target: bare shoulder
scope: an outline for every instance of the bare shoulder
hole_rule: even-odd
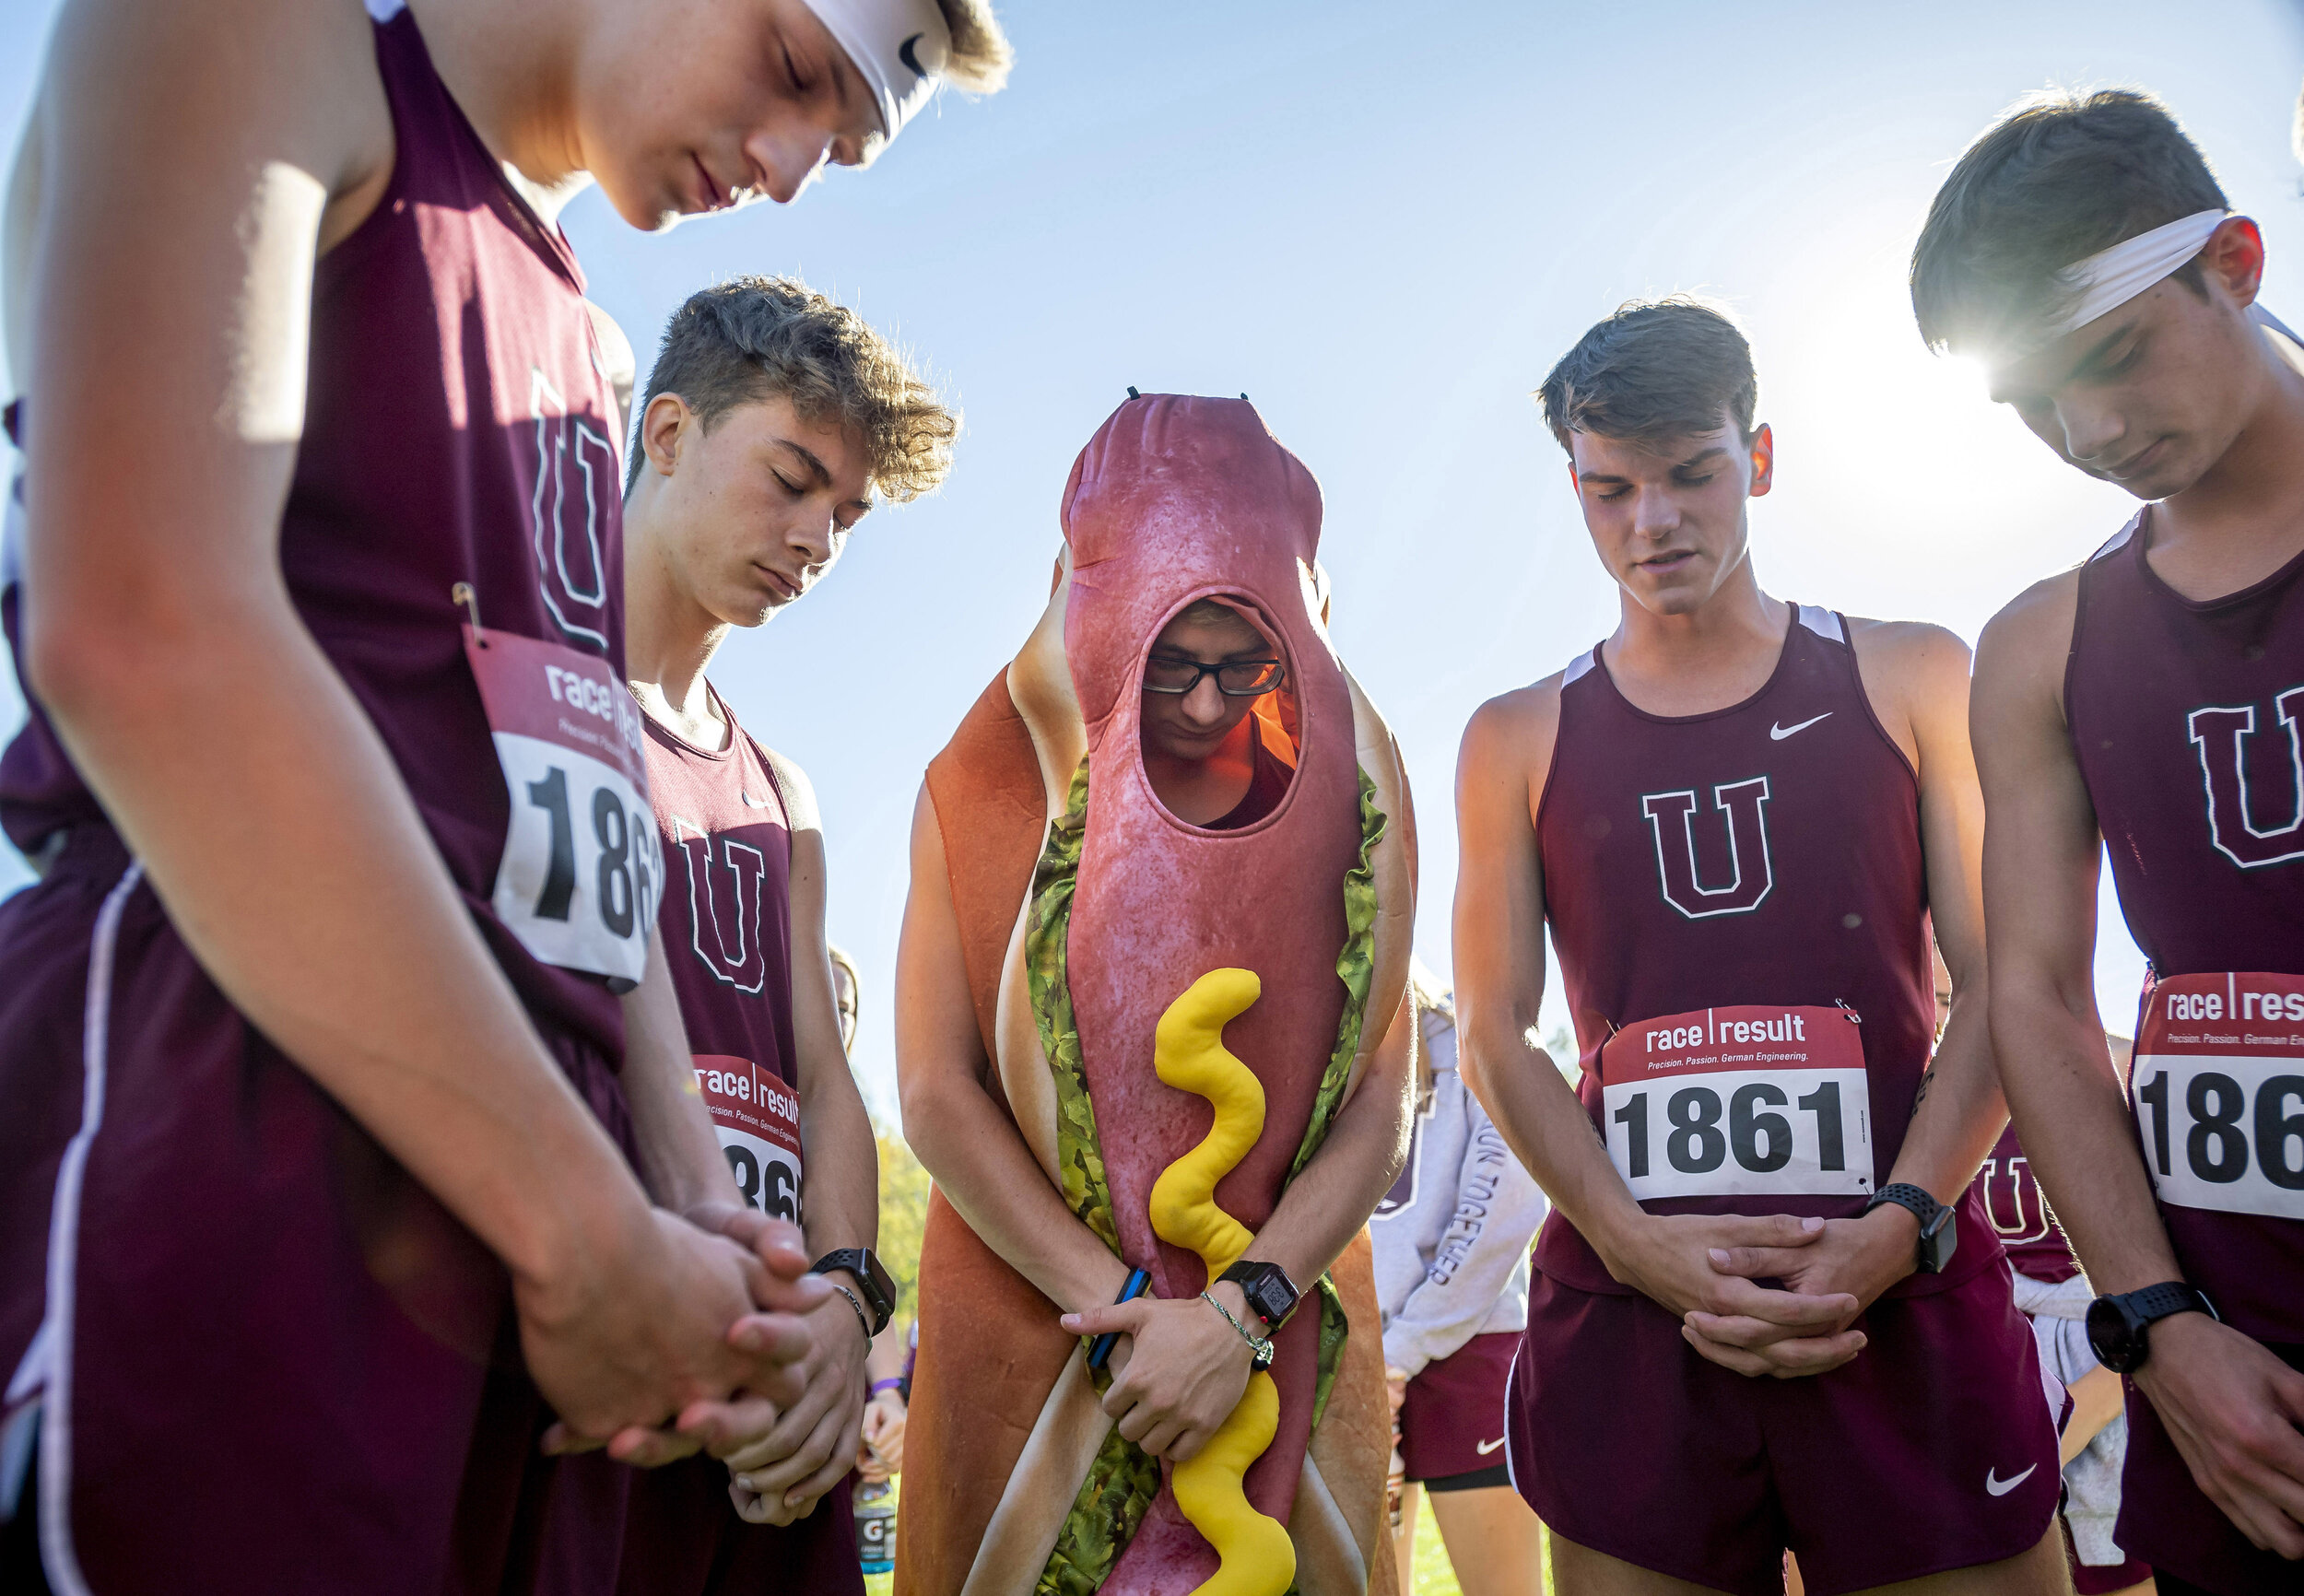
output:
[[[1567,673],[1561,672],[1488,699],[1478,708],[1469,721],[1463,742],[1463,757],[1467,765],[1476,760],[1484,766],[1511,765],[1539,766],[1548,760],[1559,721],[1561,695]]]
[[[2031,678],[2049,670],[2060,683],[2072,643],[2078,608],[2080,570],[2077,567],[2036,582],[2002,608],[1985,627],[1978,646],[1977,673],[1980,682],[2013,672]]]
[[[1470,717],[1461,744],[1458,776],[1460,804],[1508,782],[1524,788],[1531,807],[1540,796],[1540,786],[1550,765],[1558,728],[1565,671],[1488,699]]]
[[[27,141],[18,158],[35,159],[85,144],[161,158],[139,177],[147,183],[169,184],[171,162],[195,174],[213,160],[278,159],[318,180],[332,202],[356,200],[388,178],[394,157],[393,123],[377,65],[374,27],[360,0],[206,0],[195,6],[167,0],[67,0],[55,28],[38,91],[36,113],[49,136]]]
[[[776,780],[785,806],[789,827],[795,837],[804,832],[820,832],[822,828],[820,809],[811,782],[803,769],[788,757],[754,738],[752,744]]]
[[[1965,640],[1947,628],[1931,622],[1847,616],[1849,641],[1868,686],[1875,685],[1897,695],[1951,689],[1964,694],[1970,665],[1970,650]]]

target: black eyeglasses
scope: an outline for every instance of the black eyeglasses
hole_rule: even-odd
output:
[[[1275,659],[1205,663],[1194,660],[1155,657],[1147,659],[1143,685],[1145,691],[1169,695],[1183,695],[1192,692],[1205,677],[1215,676],[1219,692],[1228,698],[1257,698],[1278,687],[1286,675],[1282,662]]]

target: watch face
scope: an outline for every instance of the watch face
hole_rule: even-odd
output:
[[[2085,1324],[2090,1345],[2099,1363],[2114,1373],[2126,1373],[2134,1363],[2135,1336],[2119,1305],[2107,1298],[2099,1298],[2091,1304],[2086,1315]]]
[[[1287,1318],[1295,1305],[1295,1297],[1284,1276],[1276,1268],[1268,1272],[1261,1273],[1251,1282],[1244,1284],[1244,1293],[1250,1303],[1265,1321],[1275,1326]]]

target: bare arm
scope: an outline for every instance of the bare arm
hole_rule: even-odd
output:
[[[1637,1203],[1611,1161],[1584,1109],[1536,1039],[1544,976],[1545,903],[1541,856],[1534,821],[1558,723],[1558,679],[1493,700],[1475,713],[1465,733],[1458,768],[1459,867],[1453,939],[1461,1071],[1508,1144],[1562,1213],[1592,1244],[1612,1274],[1685,1319],[1695,1310],[1767,1320],[1781,1334],[1758,1355],[1777,1375],[1816,1372],[1853,1357],[1863,1338],[1843,1328],[1857,1309],[1852,1297],[1772,1291],[1712,1269],[1710,1249],[1764,1245],[1795,1248],[1816,1240],[1823,1222],[1783,1217],[1650,1216]],[[1742,1348],[1730,1355],[1685,1330],[1703,1355],[1741,1368]]]
[[[280,578],[276,544],[302,417],[313,263],[390,175],[391,140],[368,23],[358,6],[244,0],[190,9],[154,0],[80,0],[61,18],[42,94],[30,292],[25,633],[29,682],[204,967],[240,1009],[369,1129],[511,1268],[531,1369],[569,1422],[594,1437],[769,1376],[723,1340],[748,1303],[739,1250],[652,1213],[619,1153],[548,1056],[467,915],[381,740],[297,616]],[[169,240],[167,270],[153,270],[152,239]]]
[[[1358,1088],[1336,1114],[1321,1146],[1285,1191],[1270,1217],[1243,1253],[1243,1260],[1276,1262],[1301,1289],[1307,1290],[1359,1232],[1399,1173],[1406,1155],[1413,1104],[1414,1064],[1416,1030],[1413,996],[1405,992]],[[1236,1312],[1246,1306],[1228,1299]]]
[[[708,1203],[740,1209],[743,1201],[723,1156],[698,1086],[694,1064],[659,930],[652,933],[646,970],[641,983],[620,1000],[626,1025],[626,1055],[621,1075],[632,1119],[641,1176],[658,1204],[683,1214]]]
[[[2099,833],[2063,717],[2063,682],[2075,614],[2077,576],[2065,575],[2034,588],[1994,619],[1980,641],[1972,716],[1975,747],[1991,822],[1984,849],[1984,899],[1989,929],[1992,1034],[2010,1109],[2032,1166],[2097,1289],[2114,1294],[2183,1277],[2161,1225],[2095,1003],[2093,973]],[[2304,1379],[2249,1338],[2198,1313],[2164,1318],[2150,1329],[2150,1359],[2135,1375],[2203,1489],[2254,1543],[2297,1558],[2304,1548]]]
[[[911,884],[899,953],[895,1017],[899,1095],[907,1141],[947,1200],[986,1244],[1063,1310],[1074,1311],[1111,1302],[1130,1271],[1066,1206],[986,1082],[992,1067],[982,1046],[964,965],[940,828],[932,800],[923,787],[912,820]]]

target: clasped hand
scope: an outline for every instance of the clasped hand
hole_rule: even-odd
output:
[[[694,1330],[686,1320],[711,1313],[723,1324],[709,1376],[700,1368],[687,1383],[714,1394],[695,1396],[654,1426],[627,1425],[608,1432],[579,1422],[561,1401],[562,1419],[546,1434],[546,1450],[563,1453],[605,1446],[612,1459],[635,1466],[656,1467],[702,1450],[724,1461],[749,1482],[731,1485],[739,1511],[753,1521],[784,1523],[805,1515],[846,1471],[858,1445],[865,1341],[852,1305],[824,1280],[808,1274],[808,1259],[799,1227],[739,1204],[715,1202],[697,1204],[682,1217],[652,1210],[653,1240],[676,1289],[642,1307],[677,1330]],[[750,1300],[728,1300],[727,1283],[711,1276],[731,1271]],[[686,1294],[686,1266],[699,1263],[710,1272]],[[537,1375],[548,1396],[558,1396],[540,1367]]]
[[[1829,1220],[1785,1215],[1644,1215],[1606,1261],[1612,1274],[1681,1318],[1683,1338],[1706,1359],[1747,1377],[1798,1378],[1822,1373],[1854,1359],[1868,1339],[1851,1324],[1881,1294],[1915,1269],[1917,1221],[1900,1205],[1884,1204],[1861,1218]]]
[[[1101,1404],[1123,1436],[1154,1456],[1181,1463],[1197,1454],[1239,1403],[1252,1368],[1253,1353],[1237,1329],[1214,1308],[1197,1297],[1173,1299],[1145,1297],[1064,1316],[1061,1326],[1071,1333],[1090,1336],[1117,1332],[1122,1337],[1109,1357],[1113,1378]],[[1237,1320],[1255,1328],[1238,1285],[1220,1281],[1212,1291]]]

